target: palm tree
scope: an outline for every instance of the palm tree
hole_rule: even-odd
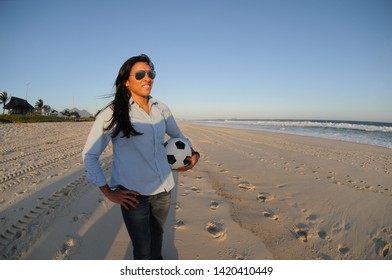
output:
[[[51,106],[47,105],[45,105],[42,107],[42,111],[46,114],[44,115],[49,115],[52,110]]]
[[[44,101],[41,99],[40,99],[36,102],[35,106],[41,113],[41,115],[43,111]]]
[[[3,103],[3,115],[5,111],[5,107],[4,109],[6,103],[8,100],[9,99],[8,94],[6,91],[4,91],[0,94],[0,98],[2,105]]]

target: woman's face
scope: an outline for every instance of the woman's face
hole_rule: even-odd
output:
[[[131,69],[129,78],[128,79],[125,84],[131,93],[132,97],[137,99],[138,98],[145,98],[149,96],[153,85],[154,80],[150,78],[148,74],[147,75],[147,71],[151,70],[151,67],[145,62],[136,62]],[[144,76],[142,79],[138,80],[136,79],[135,74],[139,71],[146,71]]]

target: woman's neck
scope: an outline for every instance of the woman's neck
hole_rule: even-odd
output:
[[[149,114],[149,97],[144,97],[136,96],[134,97],[133,98],[133,99],[139,106],[141,108],[148,114]]]

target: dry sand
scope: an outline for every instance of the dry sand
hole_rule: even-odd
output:
[[[176,173],[177,185],[173,192],[172,206],[166,226],[163,254],[165,259],[339,259],[392,259],[392,149],[308,137],[202,126],[181,122],[181,129],[203,156],[194,170],[183,173]],[[132,259],[132,247],[122,221],[119,207],[106,200],[97,188],[86,182],[81,152],[92,123],[42,123],[38,124],[0,124],[0,259]],[[101,158],[105,170],[110,173],[111,150],[109,146]]]

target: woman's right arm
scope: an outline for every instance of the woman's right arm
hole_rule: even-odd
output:
[[[110,131],[104,131],[108,124],[108,121],[111,117],[111,112],[107,109],[98,115],[89,134],[82,154],[87,174],[87,180],[93,183],[100,188],[101,192],[111,201],[121,205],[127,209],[130,207],[136,208],[139,202],[137,198],[140,194],[134,191],[118,188],[112,190],[107,183],[105,174],[99,162],[99,158],[100,156],[107,146],[111,139]]]
[[[98,114],[90,132],[84,147],[82,154],[83,159],[87,173],[87,180],[91,182],[97,186],[103,186],[107,184],[106,177],[102,168],[99,162],[99,158],[102,153],[105,149],[110,141],[111,137],[109,132],[104,130],[106,124],[108,119],[110,119],[110,112],[105,110]]]

